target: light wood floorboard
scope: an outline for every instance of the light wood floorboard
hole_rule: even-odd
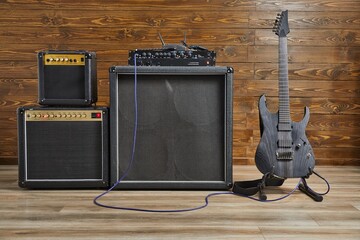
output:
[[[360,239],[360,167],[319,166],[315,169],[329,180],[332,188],[330,192],[321,203],[317,203],[298,191],[288,198],[279,202],[263,203],[236,196],[229,195],[215,196],[210,199],[208,207],[195,212],[175,213],[151,213],[122,211],[97,207],[92,202],[93,198],[102,192],[101,190],[25,190],[17,187],[17,166],[0,165],[0,239],[159,239],[257,239],[261,240],[280,239]],[[101,201],[112,205],[156,209],[171,209],[195,207],[204,204],[204,197],[212,191],[114,191]],[[255,166],[234,166],[234,180],[259,179],[260,175]],[[280,197],[292,189],[297,183],[297,179],[288,179],[283,186],[267,189],[268,199]],[[310,187],[320,192],[326,189],[325,184],[313,174],[309,180]]]

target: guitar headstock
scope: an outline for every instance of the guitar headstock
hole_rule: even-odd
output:
[[[286,36],[290,31],[288,23],[288,10],[284,11],[283,11],[279,14],[278,14],[274,24],[273,31],[273,32],[280,37],[286,37]]]

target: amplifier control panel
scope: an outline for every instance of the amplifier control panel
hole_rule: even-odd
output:
[[[128,65],[134,66],[134,58],[136,54],[136,64],[139,66],[215,66],[216,58],[216,53],[213,51],[209,51],[205,49],[198,50],[184,49],[179,50],[179,49],[138,49],[133,51],[129,51]]]
[[[103,117],[103,112],[100,110],[51,110],[45,109],[47,110],[26,110],[25,113],[25,121],[102,121]]]
[[[55,54],[49,53],[51,54],[45,54],[44,57],[44,65],[77,65],[75,66],[81,65],[85,65],[85,54]]]

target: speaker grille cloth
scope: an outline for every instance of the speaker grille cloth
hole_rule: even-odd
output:
[[[138,75],[138,127],[135,160],[134,164],[125,180],[154,181],[160,180],[173,181],[224,181],[224,173],[225,151],[224,134],[225,130],[224,123],[225,82],[223,75]],[[133,138],[134,116],[134,75],[119,75],[118,87],[119,139],[119,155],[120,177],[130,161]]]
[[[27,132],[26,136],[27,140],[27,179],[102,179],[102,143],[101,122],[89,121],[91,122],[27,122]]]
[[[44,91],[46,99],[85,99],[85,76],[84,74],[85,70],[84,66],[44,66]]]

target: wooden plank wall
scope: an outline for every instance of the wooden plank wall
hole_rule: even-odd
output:
[[[98,52],[99,105],[109,105],[108,67],[112,65],[127,65],[127,51],[137,48],[149,48],[160,47],[160,41],[156,33],[160,32],[167,43],[179,43],[182,39],[186,31],[188,44],[199,44],[217,52],[217,65],[233,66],[235,70],[234,99],[234,135],[233,152],[234,162],[238,164],[253,164],[254,153],[259,140],[257,101],[261,93],[267,93],[270,109],[277,110],[277,38],[271,30],[276,14],[282,10],[289,9],[289,21],[291,32],[289,36],[289,73],[292,116],[294,120],[301,120],[304,104],[311,108],[311,117],[307,132],[317,158],[317,164],[342,165],[360,165],[360,0],[335,1],[309,0],[178,0],[171,1],[161,0],[142,1],[138,0],[106,1],[92,0],[82,1],[64,0],[60,1],[52,0],[5,0],[0,3],[0,164],[17,164],[17,149],[16,108],[23,105],[34,105],[37,101],[37,70],[36,53],[41,50],[50,49],[82,49]]]

